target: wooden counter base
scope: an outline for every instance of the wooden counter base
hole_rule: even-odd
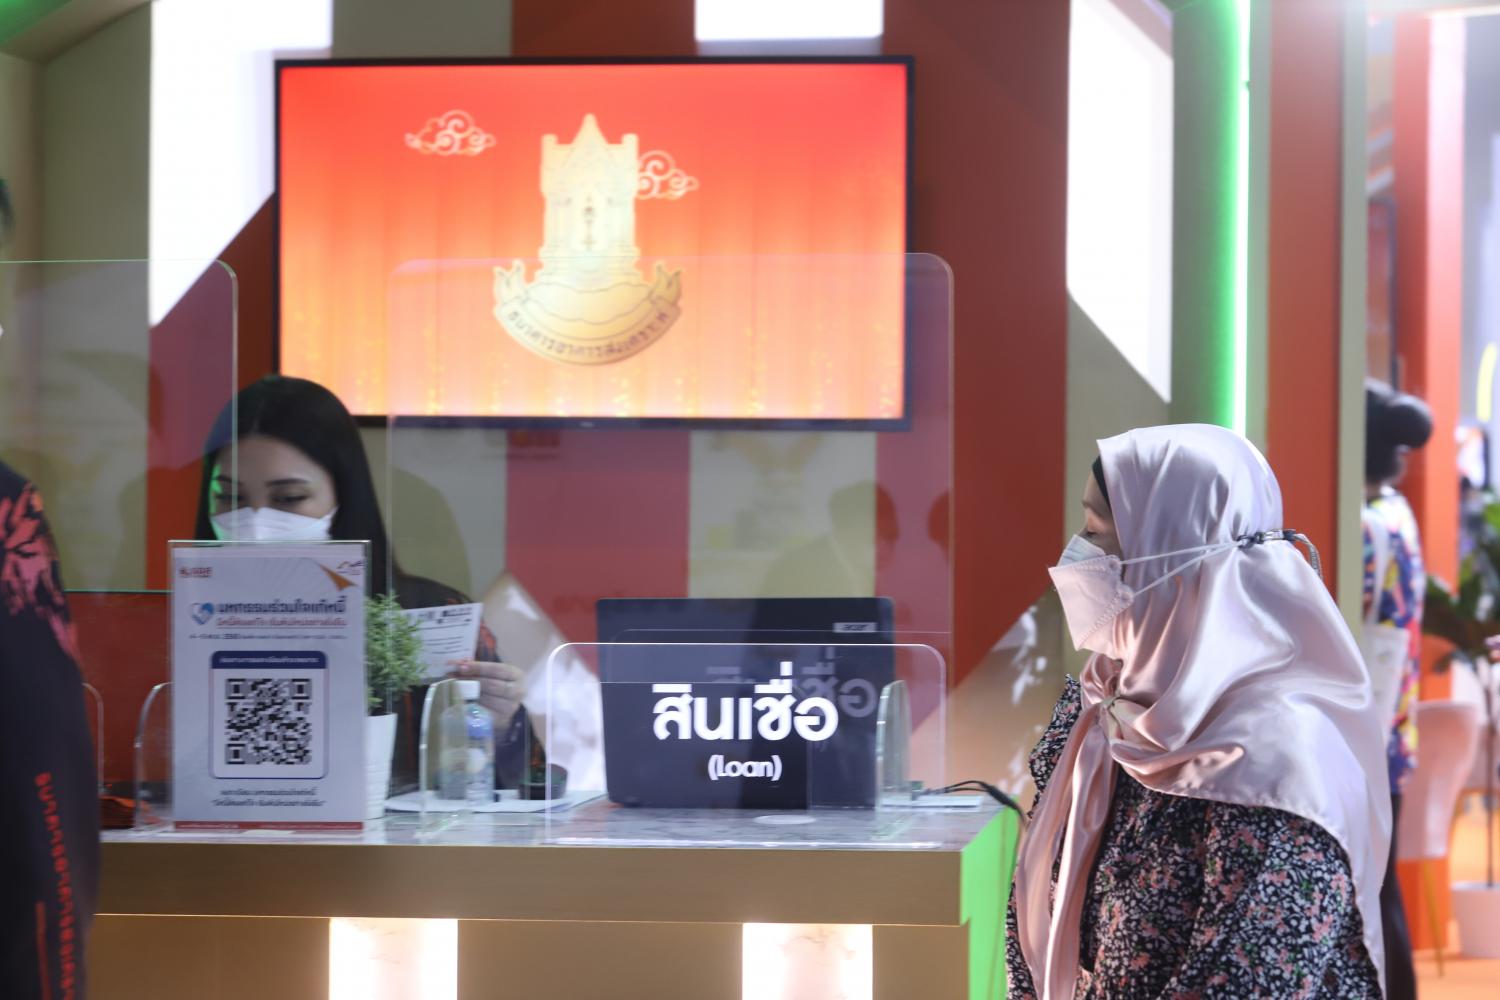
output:
[[[131,838],[106,840],[101,909],[90,954],[91,995],[98,1000],[250,1000],[325,1000],[328,996],[328,916],[457,918],[459,999],[572,997],[731,998],[741,997],[743,923],[873,924],[874,997],[1003,997],[1003,916],[1016,835],[1013,816],[988,814],[940,818],[949,828],[929,849],[793,849],[785,846],[737,847],[503,845]]]

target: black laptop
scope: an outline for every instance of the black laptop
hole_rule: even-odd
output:
[[[895,676],[892,606],[888,598],[676,599],[612,599],[597,602],[607,789],[611,801],[631,806],[749,808],[872,807],[875,800],[875,742],[879,693]]]

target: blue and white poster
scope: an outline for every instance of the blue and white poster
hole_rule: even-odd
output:
[[[368,562],[364,542],[282,544],[175,543],[172,550],[173,822],[180,829],[361,830],[365,806],[364,722],[366,711],[364,600]]]

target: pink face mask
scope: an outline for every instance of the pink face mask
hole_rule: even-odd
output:
[[[1058,564],[1048,570],[1058,593],[1075,649],[1093,651],[1112,659],[1123,659],[1114,642],[1112,624],[1138,597],[1210,557],[1240,547],[1241,543],[1234,541],[1210,544],[1157,555],[1123,559],[1108,553],[1081,536],[1075,535],[1067,545]],[[1185,555],[1195,556],[1137,590],[1123,580],[1123,567]]]

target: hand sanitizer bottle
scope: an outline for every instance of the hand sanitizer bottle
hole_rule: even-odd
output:
[[[494,803],[494,744],[493,721],[488,711],[478,704],[481,683],[477,680],[461,680],[456,683],[463,703],[451,705],[442,713],[442,737],[443,743],[439,784],[439,799],[464,801],[466,809]]]

